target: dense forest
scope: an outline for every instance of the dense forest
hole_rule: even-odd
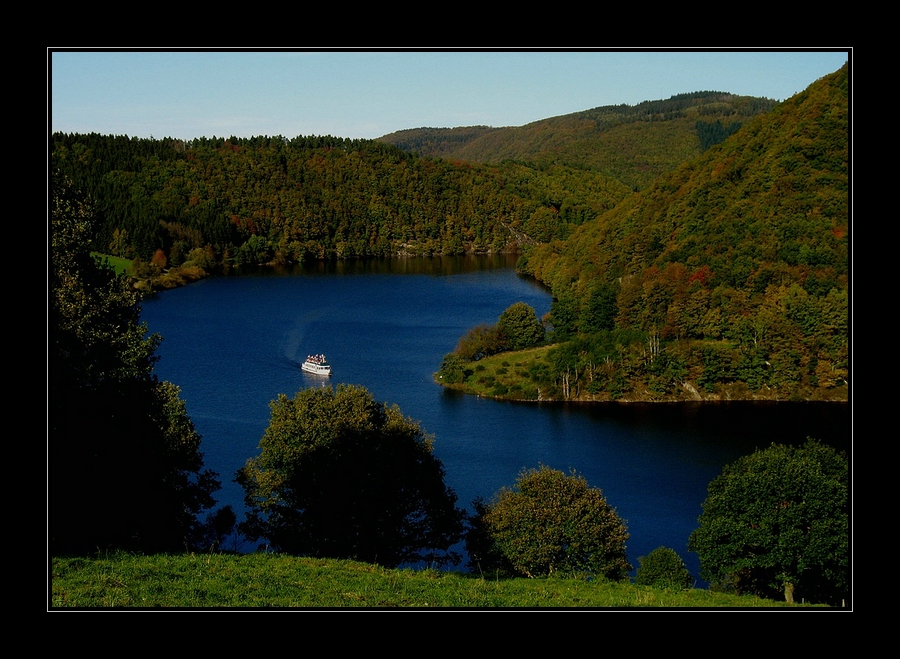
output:
[[[232,264],[296,262],[311,258],[342,258],[519,250],[531,244],[566,238],[572,229],[614,207],[634,190],[630,179],[646,179],[655,172],[668,170],[726,136],[753,107],[758,114],[773,102],[708,92],[641,104],[631,111],[619,105],[549,120],[550,125],[577,126],[567,129],[534,126],[514,129],[461,128],[438,132],[441,143],[471,147],[471,136],[508,130],[533,146],[538,133],[554,159],[519,149],[510,157],[498,152],[485,164],[452,155],[439,145],[420,155],[422,142],[391,145],[389,135],[379,140],[353,140],[330,136],[178,139],[144,139],[94,134],[53,134],[51,163],[91,198],[102,223],[97,247],[114,255],[149,260],[161,249],[169,266],[182,264],[192,249],[204,249],[212,262]],[[585,115],[592,117],[589,129],[579,129]],[[601,166],[608,159],[620,161],[617,166]],[[591,154],[592,163],[580,158],[580,152]],[[637,126],[623,138],[622,127]],[[565,156],[556,146],[566,141]]]
[[[303,260],[513,251],[522,254],[520,269],[549,286],[554,297],[546,338],[556,346],[533,372],[534,385],[553,398],[670,400],[686,396],[846,399],[849,380],[849,74],[846,66],[783,103],[716,92],[698,92],[632,106],[602,107],[517,128],[414,129],[375,140],[353,140],[330,136],[178,139],[143,139],[97,134],[52,134],[50,165],[90,199],[97,221],[94,251],[134,259],[137,274],[182,273],[188,279],[231,266],[297,263]]]
[[[150,260],[161,250],[169,266],[182,265],[196,248],[206,252],[207,261],[232,265],[301,262],[308,259],[445,254],[514,250],[525,244],[566,237],[571,229],[621,201],[630,192],[621,183],[598,174],[563,168],[542,169],[510,163],[498,167],[451,163],[439,159],[415,157],[395,147],[378,142],[327,137],[260,137],[248,139],[148,140],[117,136],[53,134],[53,164],[92,199],[101,222],[97,248],[117,256]]]
[[[555,299],[550,319],[558,338],[572,338],[555,355],[556,371],[579,372],[571,395],[646,390],[648,397],[679,396],[683,384],[692,382],[705,396],[846,398],[849,381],[849,82],[847,65],[766,113],[753,119],[725,141],[659,179],[645,191],[628,197],[617,207],[575,230],[567,240],[547,242],[532,249],[520,263],[523,269],[551,287]],[[624,331],[637,331],[644,340],[628,344],[616,338]]]

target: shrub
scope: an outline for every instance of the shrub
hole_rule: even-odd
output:
[[[635,584],[677,590],[682,590],[692,587],[694,582],[693,577],[687,569],[683,561],[676,552],[672,549],[661,546],[651,552],[645,557],[638,557],[639,566],[636,572]]]
[[[462,359],[457,355],[453,353],[449,353],[444,357],[441,365],[436,375],[436,379],[446,384],[454,384],[461,383],[465,378],[465,371]]]

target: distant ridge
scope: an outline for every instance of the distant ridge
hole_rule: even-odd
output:
[[[395,132],[377,139],[421,156],[493,164],[508,160],[560,165],[595,171],[619,180],[635,190],[642,189],[658,176],[673,169],[682,162],[697,156],[735,131],[748,119],[771,110],[778,102],[770,99],[735,95],[718,91],[700,91],[676,95],[666,100],[646,101],[636,105],[610,105],[541,120],[519,127],[500,127],[477,126],[448,128],[416,128]]]

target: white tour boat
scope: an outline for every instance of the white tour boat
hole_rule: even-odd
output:
[[[301,369],[306,372],[318,375],[323,375],[330,376],[332,371],[331,367],[328,363],[324,355],[311,355],[307,357],[305,362],[301,365]]]

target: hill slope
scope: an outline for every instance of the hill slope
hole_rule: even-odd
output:
[[[723,283],[760,292],[774,276],[774,269],[783,274],[782,279],[806,283],[811,276],[826,277],[833,285],[846,286],[849,264],[849,140],[848,73],[847,66],[814,84],[769,113],[756,118],[728,140],[681,166],[642,193],[631,196],[606,214],[581,226],[565,243],[536,247],[528,261],[535,270],[545,254],[559,254],[569,272],[574,268],[579,278],[614,280],[678,262],[695,269],[706,265],[715,275],[707,284]],[[542,274],[541,279],[551,284],[553,278]]]
[[[677,261],[694,268],[705,265],[735,286],[743,286],[761,275],[760,270],[773,267],[790,270],[794,279],[803,279],[818,269],[828,269],[830,278],[844,278],[848,275],[849,199],[848,79],[846,67],[783,103],[781,107],[755,120],[730,139],[682,166],[643,193],[631,196],[613,210],[580,228],[565,245],[536,249],[531,262],[536,264],[541,253],[558,251],[568,264],[587,276],[617,278]]]
[[[517,396],[528,398],[670,400],[706,398],[847,399],[849,380],[849,76],[847,65],[765,114],[755,117],[727,140],[662,176],[645,191],[630,195],[614,208],[574,229],[570,237],[531,247],[520,261],[521,269],[551,287],[554,297],[549,319],[557,345],[539,364],[522,365],[532,384],[519,386]]]
[[[299,262],[307,259],[523,251],[522,269],[551,287],[555,299],[550,317],[555,341],[580,340],[560,345],[524,396],[671,399],[686,389],[694,396],[846,398],[848,378],[849,181],[848,66],[760,115],[772,102],[713,92],[686,94],[634,106],[612,106],[537,122],[520,128],[403,131],[404,145],[498,163],[460,162],[414,155],[384,142],[323,137],[174,140],[141,140],[99,135],[52,135],[53,165],[91,197],[102,224],[95,245],[115,256],[141,259],[146,278],[172,265],[199,270],[232,265]]]
[[[545,164],[553,163],[597,171],[621,181],[633,189],[642,189],[659,175],[700,154],[705,149],[732,133],[750,118],[773,108],[777,103],[770,99],[747,97],[709,91],[677,95],[667,100],[647,101],[635,106],[622,105],[602,107],[534,122],[521,127],[494,128],[483,126],[452,128],[420,128],[401,131],[383,136],[379,140],[422,155],[485,163],[498,163],[507,159]]]

